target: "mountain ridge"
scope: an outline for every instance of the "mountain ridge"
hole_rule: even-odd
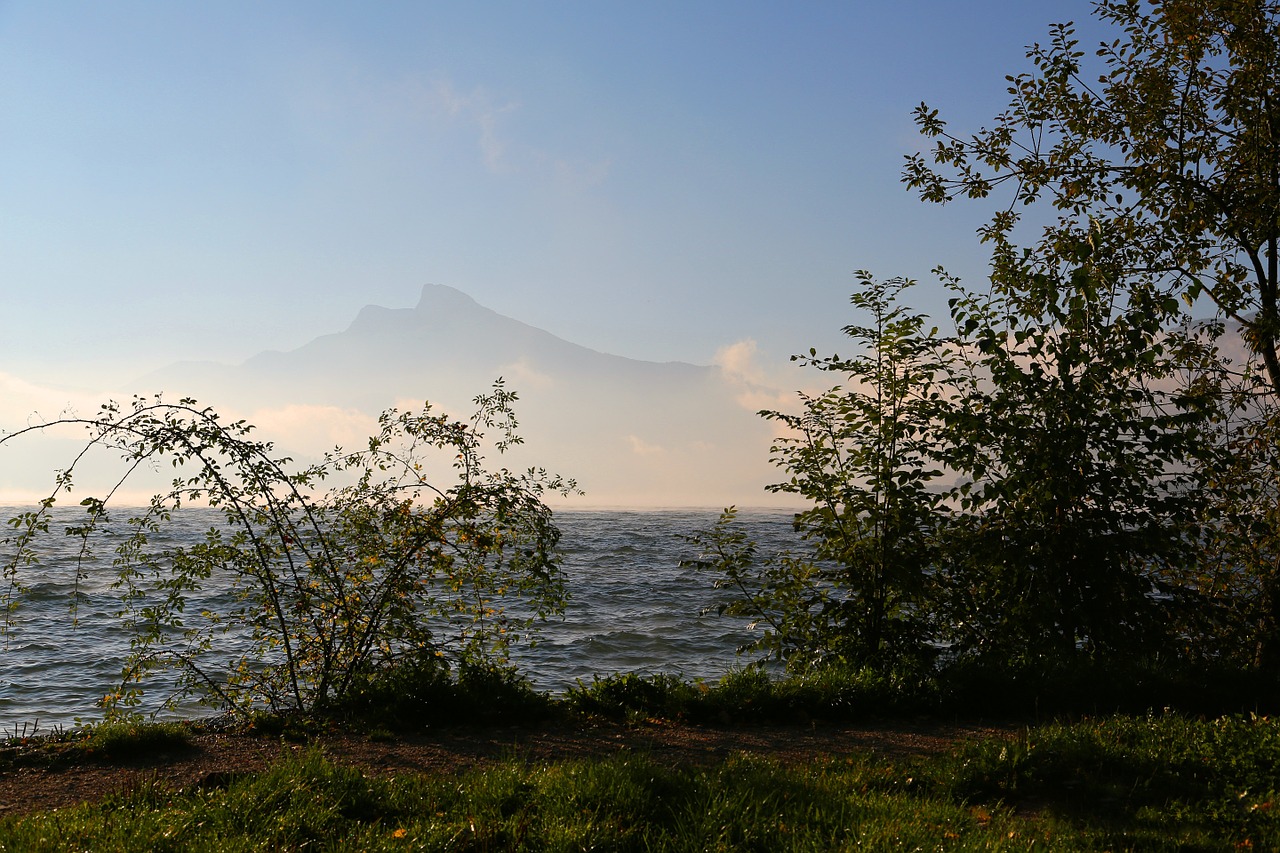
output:
[[[147,394],[180,392],[217,408],[268,421],[289,408],[314,411],[312,431],[355,411],[369,417],[391,406],[418,406],[424,398],[460,414],[500,376],[520,397],[517,408],[527,446],[516,455],[577,478],[600,499],[615,503],[687,503],[690,497],[703,504],[758,503],[765,483],[777,478],[766,465],[770,431],[741,400],[741,381],[718,366],[639,360],[593,350],[489,309],[458,289],[429,283],[412,309],[366,305],[343,331],[321,335],[290,351],[265,350],[236,365],[213,362],[179,362],[147,375],[137,383]]]

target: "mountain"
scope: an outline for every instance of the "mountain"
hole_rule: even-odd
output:
[[[415,308],[364,307],[346,331],[319,337],[290,352],[264,352],[239,365],[181,362],[142,378],[130,391],[194,397],[222,411],[248,417],[264,430],[277,423],[316,453],[354,421],[368,420],[388,406],[418,407],[425,399],[459,414],[466,414],[471,400],[501,375],[520,398],[516,408],[525,442],[509,466],[535,464],[577,479],[588,493],[586,503],[618,505],[758,505],[770,502],[762,487],[778,474],[766,464],[771,428],[739,400],[747,389],[740,379],[717,367],[643,361],[591,350],[483,307],[459,290],[428,284]]]

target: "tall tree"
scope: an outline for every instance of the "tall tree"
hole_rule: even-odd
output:
[[[938,139],[930,154],[909,156],[903,179],[927,200],[944,203],[958,196],[984,198],[1003,186],[1010,190],[1009,202],[980,233],[995,244],[994,284],[1012,295],[1026,295],[1022,286],[1064,251],[1099,229],[1115,236],[1128,282],[1193,302],[1203,296],[1239,327],[1250,351],[1261,361],[1266,390],[1280,396],[1280,85],[1280,4],[1271,0],[1099,0],[1094,15],[1115,27],[1118,37],[1100,45],[1088,66],[1071,24],[1054,25],[1048,46],[1036,44],[1027,51],[1035,71],[1008,77],[1011,102],[990,127],[968,137],[953,135],[935,110],[922,103],[915,116],[923,135]],[[1060,216],[1042,230],[1031,251],[1017,249],[1014,240],[1023,204],[1048,199]],[[1171,299],[1150,306],[1170,318],[1180,306]]]

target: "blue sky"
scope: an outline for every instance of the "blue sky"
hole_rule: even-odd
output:
[[[1005,103],[1003,75],[1027,68],[1024,45],[1044,38],[1051,20],[1088,18],[1087,2],[1029,3],[1002,0],[809,3],[709,2],[77,3],[0,1],[0,274],[6,306],[0,328],[0,372],[38,382],[113,385],[176,359],[240,360],[266,348],[286,349],[347,325],[362,305],[411,306],[426,281],[456,286],[490,307],[591,347],[638,358],[710,363],[719,348],[753,338],[761,359],[782,362],[792,351],[839,346],[854,269],[922,278],[938,263],[973,281],[983,273],[985,253],[972,234],[986,211],[964,203],[941,208],[918,202],[898,181],[903,155],[919,144],[909,113],[923,99],[962,129],[987,122]],[[923,289],[919,301],[936,311],[938,296]]]

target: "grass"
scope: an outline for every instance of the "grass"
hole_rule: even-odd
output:
[[[161,752],[171,752],[188,748],[190,744],[191,728],[189,724],[178,722],[146,723],[132,718],[106,721],[84,729],[81,737],[75,741],[75,751],[83,755],[98,757],[119,761],[145,757]]]
[[[186,722],[145,722],[139,719],[120,718],[76,729],[59,729],[41,735],[33,726],[28,734],[21,730],[0,745],[0,770],[7,770],[19,765],[46,765],[91,760],[103,760],[115,762],[128,762],[152,757],[159,753],[180,752],[190,746],[194,725]]]
[[[984,672],[941,678],[858,670],[830,670],[776,680],[757,669],[738,670],[713,683],[689,682],[672,675],[617,674],[579,685],[560,700],[536,692],[513,671],[474,669],[448,673],[427,667],[392,672],[364,686],[341,712],[375,740],[393,740],[398,732],[437,725],[601,716],[638,723],[657,718],[716,723],[779,723],[982,712],[993,683],[1007,715],[1025,714],[1029,708],[1066,715],[1103,708],[1102,716],[1038,725],[1020,735],[961,746],[950,754],[928,760],[822,759],[793,767],[745,755],[715,765],[670,768],[633,753],[599,760],[527,764],[515,760],[464,773],[378,779],[329,763],[318,751],[287,757],[265,773],[232,778],[226,786],[175,793],[151,784],[95,805],[0,820],[0,850],[136,849],[159,850],[888,850],[1213,851],[1280,850],[1280,723],[1256,714],[1224,713],[1265,694],[1250,682],[1204,681],[1200,692],[1179,694],[1179,681],[1157,671],[1018,673],[990,683]],[[187,745],[190,726],[117,720],[56,739],[76,756],[125,761]],[[327,721],[264,716],[254,719],[252,729],[288,741],[304,741]],[[1112,713],[1182,695],[1184,713]]]
[[[1237,849],[1280,850],[1280,722],[1256,716],[1196,720],[1173,714],[1156,717],[1115,717],[1071,724],[1055,723],[1032,729],[1016,741],[973,744],[937,764],[933,777],[938,787],[968,801],[1051,805],[1054,813],[1097,834],[1124,839],[1136,849],[1227,849],[1228,840]],[[1167,846],[1170,838],[1180,839],[1181,846]]]
[[[1020,849],[1029,829],[1007,814],[984,814],[943,798],[885,791],[885,776],[862,765],[825,764],[802,770],[788,770],[770,762],[738,757],[712,769],[669,769],[635,756],[530,766],[514,761],[466,775],[379,780],[330,764],[314,752],[219,791],[174,795],[152,786],[95,805],[0,822],[0,843],[7,849],[38,850],[91,849],[204,850],[518,850],[788,850],[887,849],[890,844],[907,849]],[[862,790],[869,778],[878,788]]]
[[[235,779],[225,788],[172,792],[150,785],[95,805],[0,820],[0,849],[295,850],[877,850],[1224,851],[1280,850],[1280,722],[1245,715],[1205,720],[1169,715],[1101,719],[1029,728],[1021,737],[972,743],[936,759],[891,762],[870,757],[814,761],[794,767],[740,755],[712,767],[666,767],[637,754],[595,760],[528,764],[512,759],[479,771],[382,779],[332,764],[316,751],[283,759],[269,771]]]
[[[560,710],[620,720],[658,718],[717,723],[803,723],[813,719],[836,722],[911,717],[1034,719],[1144,713],[1169,709],[1205,716],[1280,711],[1280,698],[1274,680],[1266,674],[1231,670],[1198,670],[1137,662],[1099,663],[1084,660],[1050,667],[994,668],[955,666],[938,671],[889,671],[835,666],[773,679],[764,670],[752,667],[732,671],[716,682],[687,682],[674,675],[626,673],[594,678],[567,691]]]

